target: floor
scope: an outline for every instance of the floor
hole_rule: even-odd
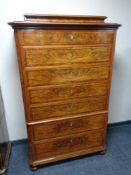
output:
[[[8,175],[62,175],[131,175],[131,123],[130,123],[128,124],[127,124],[116,126],[109,127],[107,140],[108,146],[106,154],[104,155],[97,154],[70,160],[71,161],[66,161],[48,166],[43,167],[34,172],[30,171],[28,164],[27,147],[27,141],[17,142],[12,145],[12,152],[10,160],[9,167],[7,174]]]

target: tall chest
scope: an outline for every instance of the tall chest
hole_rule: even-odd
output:
[[[39,165],[64,159],[87,154],[105,150],[106,133],[108,113],[108,107],[113,58],[114,54],[116,31],[120,24],[106,23],[103,20],[107,18],[103,16],[77,16],[33,15],[25,15],[25,22],[13,22],[9,24],[14,28],[17,48],[20,73],[23,96],[25,111],[26,124],[28,132],[30,165],[34,167]]]

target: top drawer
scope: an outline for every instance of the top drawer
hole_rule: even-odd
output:
[[[112,43],[113,39],[113,32],[111,31],[94,31],[96,30],[90,31],[86,31],[80,30],[82,31],[72,30],[60,30],[62,31],[56,30],[23,30],[22,33],[22,37],[21,39],[22,45],[40,45],[51,44],[49,45],[58,44],[98,44],[96,43],[101,44],[108,43],[108,44]]]

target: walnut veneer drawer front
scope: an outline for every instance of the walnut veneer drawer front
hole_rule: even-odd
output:
[[[53,102],[49,104],[49,103],[42,104],[35,106],[32,105],[31,109],[31,117],[33,121],[37,120],[49,118],[54,117],[66,116],[76,114],[84,113],[88,112],[92,112],[102,110],[106,110],[107,108],[107,97],[105,96],[102,96],[98,97],[90,97],[86,99],[80,99],[72,100],[61,102]]]
[[[26,31],[23,31],[21,39],[22,39],[21,43],[24,45],[37,45],[54,44],[89,44],[106,43],[112,43],[114,36],[112,31],[76,31],[70,30],[72,31],[64,30],[37,30],[33,31],[29,30],[24,30]]]
[[[103,114],[91,115],[90,116],[86,115],[78,117],[73,117],[62,119],[52,121],[48,122],[40,123],[42,124],[29,125],[29,129],[32,134],[33,132],[33,136],[32,140],[34,141],[37,141],[45,139],[67,135],[74,133],[78,133],[83,131],[97,129],[104,128],[107,120],[107,114],[105,114],[101,113]]]
[[[79,151],[80,150],[86,150],[91,147],[95,147],[99,146],[103,144],[104,133],[103,130],[93,130],[95,131],[90,131],[81,133],[76,135],[67,136],[59,139],[55,139],[51,141],[40,143],[42,144],[34,144],[34,146],[36,153],[35,152],[36,158],[37,160],[42,159],[43,159],[56,156],[70,153]]]
[[[109,61],[109,60],[111,53],[111,48],[110,46],[96,47],[83,46],[61,47],[44,47],[46,46],[40,47],[24,47],[24,57],[25,65],[28,66],[38,66],[51,65],[60,64],[79,63],[89,63],[103,61]]]
[[[107,62],[108,63],[104,63],[93,65],[89,65],[80,67],[79,65],[74,67],[58,67],[54,68],[54,67],[38,69],[27,69],[27,82],[28,86],[49,85],[62,83],[75,82],[92,80],[101,79],[107,79],[109,75],[109,63]]]
[[[29,99],[31,104],[40,103],[48,102],[53,101],[63,100],[75,98],[81,97],[85,98],[85,97],[101,95],[106,95],[108,92],[108,87],[107,81],[101,81],[97,82],[94,82],[78,84],[72,84],[62,85],[43,87],[35,87],[30,89],[29,92]]]

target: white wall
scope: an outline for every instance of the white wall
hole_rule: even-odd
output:
[[[26,128],[24,122],[24,111],[23,106],[21,89],[18,68],[16,52],[13,31],[10,26],[7,25],[7,22],[15,20],[23,20],[23,13],[34,13],[57,14],[64,14],[97,15],[105,15],[109,17],[108,21],[120,23],[124,26],[119,29],[117,37],[115,58],[113,70],[113,76],[111,92],[110,103],[110,109],[109,122],[116,122],[123,121],[131,119],[131,36],[130,32],[131,26],[131,0],[51,0],[20,0],[22,1],[14,0],[1,0],[0,3],[0,79],[2,88],[5,107],[6,116],[10,137],[11,140],[21,139],[27,137],[26,132]]]

